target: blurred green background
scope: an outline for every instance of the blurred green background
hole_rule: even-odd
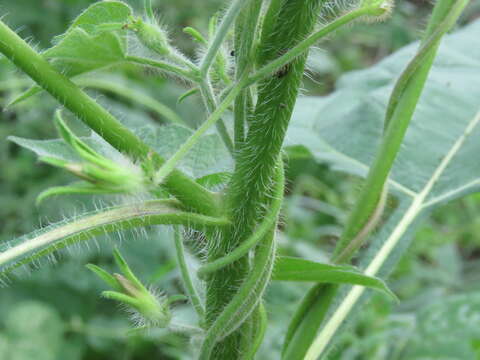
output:
[[[142,279],[167,292],[182,292],[174,257],[172,235],[166,228],[156,227],[143,234],[133,232],[99,239],[93,244],[72,249],[0,289],[0,359],[25,360],[81,360],[188,359],[196,357],[185,337],[160,330],[127,336],[130,325],[126,315],[98,294],[105,288],[83,265],[92,262],[113,269],[112,246],[120,242],[122,252]],[[410,249],[388,282],[401,300],[400,304],[393,303],[381,295],[375,295],[332,351],[329,359],[411,359],[406,350],[415,347],[424,359],[439,359],[440,350],[452,354],[448,359],[465,359],[460,345],[453,339],[443,339],[434,350],[424,346],[416,340],[430,331],[435,317],[431,312],[430,302],[440,297],[446,300],[435,306],[445,313],[462,306],[461,294],[478,288],[480,243],[480,195],[473,195],[439,209],[421,226]],[[48,95],[43,94],[0,113],[0,242],[4,242],[67,216],[113,202],[115,198],[61,197],[48,200],[38,208],[34,205],[37,194],[49,186],[66,184],[73,179],[55,168],[36,163],[35,155],[5,140],[10,135],[39,139],[56,138],[52,117],[56,104]],[[280,241],[281,251],[320,260],[325,260],[359,191],[359,179],[332,172],[312,159],[292,157],[288,170],[289,191],[284,209],[285,223]],[[304,93],[319,95],[329,94],[335,87],[335,80],[345,72],[370,66],[402,46],[418,39],[431,9],[430,0],[397,1],[393,17],[385,23],[355,25],[355,32],[350,28],[340,32],[312,52]],[[0,0],[0,16],[25,39],[39,49],[48,48],[52,37],[63,32],[80,11],[95,1],[83,0]],[[180,30],[187,25],[206,30],[209,17],[222,8],[223,0],[153,0],[160,21],[169,26],[175,45],[193,57],[196,51],[191,40]],[[309,286],[274,283],[266,295],[270,322],[266,339],[258,357],[262,360],[277,359],[286,326],[298,301]],[[198,123],[200,102],[193,98],[178,106],[176,99],[186,88],[155,73],[127,68],[112,69],[117,76],[141,87],[152,96],[173,109],[187,122]],[[129,121],[163,121],[143,108],[108,93],[92,93],[108,108]],[[0,108],[25,88],[25,77],[4,59],[0,59]],[[465,24],[480,16],[480,1],[473,1],[460,22]],[[186,305],[178,305],[175,315],[188,320],[195,316]],[[142,0],[131,0],[129,4],[141,12]],[[466,298],[464,300],[480,309],[480,299]],[[471,344],[480,357],[480,336]]]

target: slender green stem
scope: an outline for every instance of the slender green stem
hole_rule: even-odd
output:
[[[70,222],[64,222],[47,227],[39,232],[35,232],[31,235],[27,235],[4,245],[5,250],[0,253],[0,274],[6,274],[18,267],[36,260],[69,245],[87,240],[98,235],[131,228],[162,224],[176,224],[192,226],[199,228],[211,226],[221,227],[229,225],[228,219],[211,217],[194,213],[186,212],[180,208],[178,201],[166,200],[156,200],[142,203],[121,206],[89,214]]]
[[[386,131],[388,127],[399,102],[408,86],[409,81],[421,66],[427,62],[427,63],[433,59],[428,59],[439,45],[443,35],[453,27],[464,6],[460,1],[457,6],[453,7],[452,9],[442,22],[437,24],[436,29],[429,27],[430,30],[421,42],[421,45],[416,55],[409,63],[397,81],[390,97],[385,118],[384,130]]]
[[[220,25],[217,30],[213,40],[207,50],[205,57],[204,57],[200,66],[200,74],[202,78],[206,78],[208,74],[210,68],[214,62],[220,48],[234,23],[235,19],[241,10],[250,0],[234,0],[224,16]]]
[[[268,318],[264,303],[260,302],[253,317],[257,318],[256,324],[258,329],[255,329],[253,336],[253,344],[249,344],[248,354],[245,357],[246,360],[255,360],[255,355],[259,349],[264,339],[268,324]]]
[[[144,6],[145,12],[149,20],[153,22],[155,21],[155,18],[153,9],[151,0],[144,0]]]
[[[304,40],[299,43],[283,55],[277,58],[265,65],[247,78],[245,85],[246,88],[270,76],[283,67],[291,62],[295,59],[309,50],[309,48],[322,38],[323,38],[347,24],[363,16],[367,16],[371,14],[372,10],[371,8],[359,8],[344,15],[333,21],[312,34]],[[245,113],[240,113],[240,109],[237,118],[240,117],[237,121],[235,128],[239,133],[243,131],[243,122],[239,119],[245,117]],[[239,97],[239,108],[241,103],[240,102],[246,100]],[[227,92],[231,89],[227,88]],[[238,136],[239,140],[242,137]]]
[[[74,82],[78,85],[82,87],[92,88],[108,92],[110,92],[125,98],[137,104],[143,105],[143,106],[159,115],[171,123],[186,125],[185,121],[171,109],[167,106],[163,104],[146,94],[134,91],[129,87],[107,79],[87,77],[89,78],[82,78],[74,79]]]
[[[243,80],[246,78],[242,78],[230,92],[216,109],[202,125],[190,137],[178,150],[172,157],[168,159],[155,175],[155,183],[159,184],[163,182],[166,177],[169,176],[178,164],[197,142],[206,131],[219,120],[221,116],[229,107],[244,86]]]
[[[157,167],[163,163],[163,159],[113,116],[66,77],[57,71],[22,39],[0,20],[0,52],[27,74],[43,88],[94,131],[101,136],[116,149],[127,154],[136,160],[141,161],[150,158]],[[218,204],[216,196],[179,171],[174,170],[165,183],[166,188],[181,201],[200,212],[211,214],[218,212]]]
[[[212,86],[208,80],[203,80],[199,82],[199,87],[202,97],[204,100],[209,115],[213,113],[217,109],[218,105],[217,106],[217,101],[213,92]],[[220,136],[228,151],[232,154],[234,149],[233,148],[233,144],[225,124],[221,118],[216,122],[217,131],[219,132]]]
[[[204,322],[205,311],[193,282],[190,276],[190,272],[185,258],[185,252],[181,235],[178,226],[174,226],[174,238],[178,263],[187,295],[199,318],[200,323]]]
[[[191,71],[177,66],[167,62],[146,58],[135,56],[126,56],[125,60],[134,63],[153,67],[169,73],[174,74],[194,82],[199,79]]]
[[[373,213],[379,208],[378,203],[388,175],[420,96],[437,50],[438,46],[433,46],[421,66],[417,68],[405,87],[392,115],[376,159],[370,170],[365,187],[348,221],[340,242],[335,251],[334,258],[341,256],[343,262],[348,261],[354,252],[349,250],[345,253],[352,240],[367,227]],[[315,285],[302,302],[289,331],[289,342],[285,352],[284,359],[292,359],[287,351],[302,355],[301,359],[315,360],[322,355],[344,319],[345,306],[352,308],[358,299],[351,300],[350,295],[332,315],[318,336],[312,341],[308,334],[315,334],[329,312],[333,299],[338,291],[338,285]],[[457,17],[468,1],[440,0],[435,5],[432,21],[436,20],[436,27],[430,26],[425,36],[423,44],[428,43],[429,39],[438,28],[438,24],[451,13],[457,13]],[[309,341],[304,341],[307,336]],[[345,305],[348,301],[353,302]],[[438,16],[439,12],[443,15]]]
[[[254,74],[250,75],[247,81],[246,86],[253,84],[271,75],[290,62],[307,51],[313,45],[319,40],[330,34],[345,25],[361,17],[369,14],[371,10],[367,8],[361,8],[352,11],[338,18],[306,38],[291,49],[286,53],[265,65],[255,72]]]
[[[249,5],[243,8],[236,21],[235,28],[234,46],[235,64],[236,62],[235,75],[237,81],[246,68],[253,67],[255,60],[255,48],[257,37],[259,30],[259,22],[262,5],[263,0],[252,0]],[[234,137],[235,149],[238,150],[244,142],[245,134],[245,130],[248,120],[253,110],[253,102],[251,98],[251,93],[250,89],[244,89],[238,96],[234,104]]]
[[[178,51],[172,50],[167,56],[170,60],[184,66],[188,67],[192,73],[197,74],[199,74],[199,69],[197,65],[196,65],[191,61],[182,55],[177,52]]]
[[[392,94],[392,98],[386,114],[386,121],[388,125],[377,156],[369,171],[363,191],[360,196],[353,211],[350,215],[343,233],[334,253],[335,258],[343,251],[342,261],[348,261],[361,244],[354,247],[349,247],[350,243],[365,227],[378,206],[384,186],[413,115],[437,51],[441,38],[454,24],[469,1],[465,0],[459,0],[450,9],[448,14],[441,23],[437,24],[437,29],[430,28],[432,33],[427,33],[419,50],[400,77]],[[348,252],[344,252],[347,247],[351,248]]]

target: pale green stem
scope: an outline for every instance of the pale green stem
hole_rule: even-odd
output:
[[[272,61],[247,78],[246,86],[249,86],[271,75],[276,71],[307,51],[313,45],[322,38],[330,34],[341,27],[357,19],[362,16],[368,15],[372,10],[368,8],[359,8],[361,9],[354,10],[344,15],[323,27],[299,43],[283,55]]]
[[[197,314],[199,318],[200,322],[203,322],[205,317],[205,311],[200,299],[196,289],[190,276],[190,272],[185,258],[185,252],[181,235],[178,226],[174,226],[174,238],[178,263],[187,295]]]
[[[174,50],[167,55],[167,57],[172,61],[184,66],[188,67],[194,74],[198,74],[199,70],[198,66],[197,66],[188,59],[178,53]]]
[[[166,62],[135,56],[128,56],[124,59],[127,61],[143,65],[149,66],[174,74],[191,81],[197,81],[197,77],[188,70]]]
[[[210,68],[214,62],[220,48],[225,39],[234,23],[235,19],[240,12],[241,8],[249,2],[249,0],[235,0],[229,8],[224,16],[220,25],[217,30],[213,40],[207,50],[205,57],[204,57],[200,66],[200,74],[202,78],[206,78],[208,74]]]
[[[151,0],[144,0],[144,4],[145,12],[149,20],[153,22],[155,21],[155,18],[153,9],[152,5]]]
[[[206,80],[202,80],[199,84],[199,88],[204,101],[208,111],[209,115],[214,112],[218,105],[210,83]],[[220,118],[216,124],[216,126],[221,138],[229,152],[233,154],[233,144],[224,122]]]
[[[178,164],[198,141],[205,132],[220,119],[221,115],[227,110],[244,86],[245,75],[232,89],[222,102],[203,124],[187,140],[172,157],[167,160],[155,175],[154,183],[158,184],[162,183],[165,178],[173,171]]]
[[[427,34],[417,53],[408,65],[398,80],[393,92],[386,116],[386,130],[378,154],[369,171],[364,188],[356,205],[349,217],[344,231],[334,253],[335,259],[342,251],[342,260],[347,262],[359,247],[360,243],[354,247],[349,247],[351,242],[368,224],[368,220],[378,207],[379,201],[390,171],[413,115],[437,51],[441,38],[454,24],[469,0],[459,0],[454,6],[442,22],[434,29],[432,34]],[[344,251],[348,247],[348,252]]]
[[[49,254],[54,251],[74,243],[80,242],[105,233],[139,227],[162,224],[179,224],[189,226],[225,226],[229,224],[228,220],[183,211],[178,208],[178,202],[170,200],[156,200],[137,204],[125,205],[86,215],[74,221],[61,225],[53,225],[31,236],[27,235],[11,243],[4,244],[6,250],[0,253],[0,274],[8,273],[19,266],[29,263]]]

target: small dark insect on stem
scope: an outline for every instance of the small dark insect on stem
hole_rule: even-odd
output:
[[[290,62],[279,69],[275,74],[276,77],[278,78],[282,78],[288,74],[290,70],[291,66]]]

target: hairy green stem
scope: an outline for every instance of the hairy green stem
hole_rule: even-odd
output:
[[[181,209],[177,201],[167,200],[155,200],[142,203],[121,206],[86,215],[71,222],[63,222],[49,227],[31,235],[28,235],[3,245],[5,249],[0,255],[0,274],[5,274],[20,266],[34,261],[68,245],[90,239],[95,236],[111,232],[132,228],[163,224],[178,224],[202,228],[212,226],[223,227],[229,224],[228,220],[187,212]]]
[[[199,318],[200,323],[202,323],[205,315],[205,311],[197,291],[192,280],[190,276],[190,271],[186,262],[182,236],[181,236],[179,228],[176,225],[174,228],[174,238],[178,263],[187,295]]]
[[[218,107],[217,101],[213,92],[210,82],[206,80],[202,80],[199,84],[199,89],[207,109],[209,115],[211,115]],[[217,130],[220,136],[228,151],[232,154],[233,152],[233,144],[224,122],[220,117],[216,123]]]
[[[106,79],[89,77],[87,78],[82,78],[74,79],[74,81],[78,86],[101,90],[121,96],[137,104],[143,105],[146,108],[154,112],[171,123],[186,125],[185,121],[176,113],[172,109],[146,94],[133,91],[132,89],[125,85],[122,85],[116,82]]]
[[[198,276],[202,278],[211,273],[222,269],[238,260],[244,256],[257,245],[259,241],[263,239],[268,232],[276,222],[283,202],[284,184],[279,181],[277,181],[273,195],[273,199],[270,207],[268,211],[265,215],[260,225],[256,228],[254,232],[247,240],[243,242],[231,252],[226,255],[200,267],[198,271]],[[279,170],[283,172],[283,169]]]
[[[139,161],[151,158],[156,166],[163,164],[164,160],[108,112],[66,77],[57,71],[22,39],[0,20],[0,52],[2,53],[63,105],[115,148]],[[178,170],[174,170],[166,180],[165,187],[182,202],[199,211],[208,214],[215,214],[218,210],[217,198],[210,192]]]
[[[255,255],[254,265],[241,287],[229,303],[209,328],[201,350],[199,360],[210,360],[213,351],[216,344],[239,328],[255,309],[262,299],[263,293],[270,279],[271,273],[273,269],[275,254],[275,238],[274,229],[271,229],[270,233],[266,235],[265,240],[259,245]],[[228,350],[221,349],[222,353],[227,354]]]
[[[259,84],[257,104],[249,123],[249,129],[245,140],[237,151],[234,174],[227,190],[227,204],[233,224],[231,228],[224,231],[221,236],[221,241],[213,238],[208,255],[208,261],[213,261],[228,254],[251,236],[258,220],[262,218],[269,202],[268,195],[271,194],[276,167],[286,130],[291,116],[302,78],[307,55],[306,53],[292,60],[286,71],[266,79]],[[275,24],[263,35],[255,57],[261,66],[273,60],[293,47],[303,38],[312,32],[322,0],[289,0],[283,1],[273,0],[269,7],[282,3],[280,9],[270,20]],[[207,282],[207,324],[213,326],[218,316],[218,309],[227,308],[240,289],[233,284],[240,284],[250,273],[248,258],[244,257],[220,271],[211,274]],[[211,351],[211,359],[237,359],[246,339],[251,339],[251,319],[242,319],[246,322],[233,333],[222,339],[216,338],[217,343]],[[226,290],[224,284],[232,284]]]
[[[188,138],[186,142],[182,144],[175,154],[166,161],[156,174],[154,181],[158,184],[162,183],[174,170],[177,165],[198,141],[205,132],[221,118],[221,116],[229,107],[243,87],[244,87],[242,78],[225,98],[222,102],[202,125]]]
[[[208,74],[210,68],[214,62],[220,48],[234,23],[235,19],[241,10],[250,0],[234,0],[224,16],[220,25],[217,30],[212,42],[210,44],[200,66],[200,75],[202,79],[206,78]]]
[[[125,58],[126,61],[142,65],[153,67],[158,69],[181,77],[182,78],[192,81],[197,81],[198,79],[192,71],[182,68],[167,62],[146,58],[135,56],[130,55]]]
[[[255,83],[271,75],[292,61],[299,56],[303,54],[318,41],[345,25],[361,17],[369,14],[370,10],[367,8],[361,8],[352,11],[336,19],[311,35],[286,52],[283,56],[278,57],[262,67],[253,74],[247,79],[247,86]]]

